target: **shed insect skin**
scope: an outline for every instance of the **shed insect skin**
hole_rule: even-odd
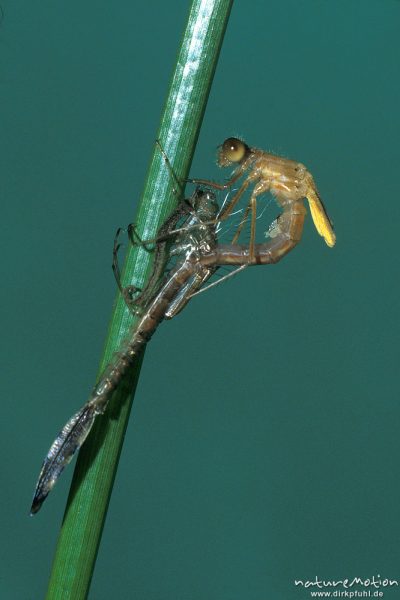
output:
[[[275,197],[277,202],[285,211],[293,204],[297,204],[307,198],[313,221],[318,233],[322,236],[329,247],[334,247],[336,239],[332,223],[321,199],[312,175],[302,163],[269,153],[257,148],[248,146],[244,141],[234,137],[229,137],[219,147],[217,160],[219,167],[229,167],[237,164],[229,181],[224,184],[218,184],[209,180],[197,179],[191,179],[193,183],[205,185],[218,189],[225,189],[230,187],[241,178],[245,177],[241,186],[219,215],[218,220],[225,220],[230,214],[242,196],[249,186],[254,185],[244,217],[232,241],[234,245],[239,237],[242,228],[247,219],[249,212],[251,212],[251,225],[249,251],[249,261],[252,262],[255,257],[255,240],[257,197],[264,193],[271,192]]]
[[[165,319],[171,319],[181,311],[193,295],[216,270],[219,266],[214,262],[203,265],[201,259],[204,254],[213,253],[217,240],[214,226],[203,224],[203,220],[208,223],[215,223],[218,207],[213,193],[197,188],[188,202],[190,210],[179,205],[173,215],[166,220],[158,232],[162,238],[170,234],[168,230],[183,216],[189,224],[188,229],[183,228],[179,237],[174,236],[170,255],[176,254],[178,258],[176,266],[155,284],[148,297],[139,320],[133,324],[125,339],[104,370],[93,389],[89,400],[66,423],[53,442],[43,462],[36,486],[30,514],[33,515],[38,512],[66,466],[70,463],[76,451],[82,446],[91,430],[98,415],[104,414],[113,393],[136,360],[140,352],[150,339],[160,323]],[[127,297],[119,281],[119,287],[126,301]]]

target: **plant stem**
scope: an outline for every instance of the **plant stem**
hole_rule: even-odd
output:
[[[83,600],[87,597],[127,424],[143,356],[141,356],[129,376],[115,393],[105,416],[98,418],[90,435],[79,454],[55,554],[46,600]],[[233,0],[193,0],[162,118],[158,137],[178,179],[183,182],[188,174],[225,30]],[[155,147],[136,220],[138,231],[143,240],[153,238],[159,226],[178,201],[173,193],[174,184],[159,149]],[[113,352],[117,349],[133,320],[119,296],[115,304],[100,366],[100,372],[109,361]],[[150,269],[151,256],[145,250],[131,248],[124,265],[123,281],[142,285]]]

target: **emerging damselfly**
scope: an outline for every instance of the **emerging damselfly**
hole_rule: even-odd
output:
[[[118,240],[114,243],[114,259],[113,268],[119,287],[132,311],[142,316],[133,327],[122,346],[108,365],[94,388],[89,401],[67,422],[54,441],[42,465],[31,508],[31,515],[36,513],[53,487],[64,468],[84,442],[91,429],[97,415],[103,414],[113,393],[161,321],[179,313],[192,296],[206,289],[202,286],[221,265],[239,266],[235,272],[256,264],[273,264],[282,259],[301,239],[305,215],[304,198],[308,198],[315,226],[330,247],[336,240],[331,224],[311,176],[303,165],[250,148],[235,138],[230,138],[224,142],[220,154],[220,165],[238,162],[239,166],[232,179],[225,185],[212,184],[206,180],[196,180],[202,183],[209,183],[218,188],[226,188],[250,169],[250,174],[228,205],[219,212],[214,193],[198,188],[188,201],[183,201],[161,227],[156,238],[156,253],[152,275],[141,293],[132,285],[125,288],[121,285],[117,260]],[[245,190],[252,182],[256,184],[242,222],[247,221],[248,213],[252,211],[250,243],[246,245],[236,245],[242,226],[238,228],[231,245],[219,244],[217,237],[218,223],[229,215]],[[267,242],[255,244],[256,197],[271,187],[283,211],[269,229]],[[175,266],[166,274],[166,268],[171,256],[177,256]],[[134,237],[134,230],[130,228],[130,237]]]

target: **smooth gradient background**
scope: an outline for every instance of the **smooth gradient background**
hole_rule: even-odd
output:
[[[195,300],[176,320],[163,324],[148,347],[117,476],[89,598],[95,600],[136,598],[150,600],[286,600],[309,598],[309,592],[295,587],[293,579],[336,579],[379,576],[400,580],[399,387],[398,261],[399,249],[399,2],[395,0],[317,0],[251,1],[234,4],[191,173],[220,180],[229,175],[215,166],[215,147],[230,135],[242,135],[250,144],[302,161],[311,169],[337,231],[337,246],[331,251],[317,234],[308,215],[302,243],[278,266],[251,269]],[[2,0],[4,16],[0,26],[2,258],[1,532],[0,599],[35,600],[43,598],[73,467],[69,467],[37,517],[27,516],[41,461],[60,426],[86,400],[94,380],[116,290],[110,266],[114,229],[133,220],[188,9],[188,2],[32,2]],[[400,598],[399,588],[385,591],[386,600]]]

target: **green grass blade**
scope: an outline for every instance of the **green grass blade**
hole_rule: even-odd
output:
[[[87,597],[129,415],[142,360],[142,356],[120,389],[115,393],[106,416],[98,419],[78,458],[52,568],[46,600],[83,600]],[[233,0],[193,0],[161,122],[158,137],[172,164],[177,177],[182,180],[187,177],[204,112],[223,37]],[[154,237],[156,230],[176,204],[177,200],[173,193],[174,184],[159,150],[155,147],[136,221],[140,235],[145,239]],[[122,301],[119,297],[115,305],[101,362],[100,371],[106,365],[112,354],[119,346],[132,320]],[[133,281],[143,283],[149,271],[151,258],[144,250],[136,251],[132,248],[126,259],[123,276],[124,282]]]

